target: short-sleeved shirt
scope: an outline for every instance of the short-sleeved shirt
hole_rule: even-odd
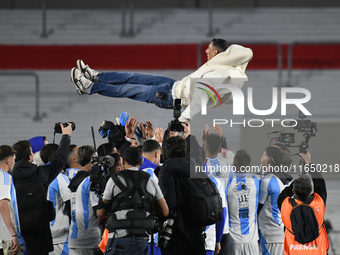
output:
[[[69,248],[77,249],[78,248],[89,249],[93,248],[99,244],[101,239],[100,229],[99,229],[96,216],[94,213],[93,208],[94,206],[98,205],[99,199],[95,192],[90,190],[90,177],[86,177],[77,188],[76,192],[71,192],[71,225],[69,231]]]
[[[229,234],[231,243],[257,243],[258,239],[258,232],[257,213],[259,190],[260,180],[257,175],[251,174],[245,174],[235,173],[233,178],[229,181],[228,189],[226,190],[228,206],[229,210]]]
[[[0,169],[0,200],[4,200],[5,199],[9,201],[9,206],[11,214],[11,219],[19,239],[20,243],[23,244],[24,242],[20,232],[19,217],[17,204],[15,188],[13,182],[12,176],[6,172]],[[0,240],[11,240],[12,238],[11,234],[5,224],[2,218],[1,213],[0,215]],[[2,245],[0,241],[0,248],[2,248]]]
[[[113,200],[113,199],[117,194],[121,193],[121,191],[117,185],[116,186],[112,179],[111,177],[107,182],[103,196],[103,199],[108,200]],[[149,179],[146,186],[146,190],[153,196],[155,201],[164,198],[159,186],[153,178],[149,178]],[[126,219],[126,216],[127,212],[131,211],[131,209],[126,209],[115,212],[116,215],[118,220],[122,219]],[[128,235],[128,233],[126,229],[118,229],[115,233],[115,238],[120,238]],[[119,180],[124,184],[122,185],[126,185],[126,183],[122,176],[118,176]],[[136,167],[132,167],[134,168],[127,169],[130,170],[138,171],[140,170]],[[113,232],[109,234],[109,238],[113,238],[114,234]]]
[[[69,218],[65,211],[65,202],[71,199],[71,193],[68,187],[70,182],[68,178],[65,174],[60,173],[49,186],[47,197],[48,200],[52,201],[56,212],[56,216],[54,220],[50,222],[51,231],[53,240],[53,244],[65,243],[69,232]]]
[[[260,233],[260,243],[283,243],[284,239],[284,226],[282,222],[281,215],[280,211],[278,207],[277,202],[278,197],[285,186],[278,177],[273,174],[267,174],[261,180],[259,198],[259,203],[264,205],[259,213],[258,218]]]

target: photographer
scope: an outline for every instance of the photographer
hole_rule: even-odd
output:
[[[12,146],[17,151],[16,156],[16,162],[13,169],[13,179],[17,190],[17,185],[19,181],[27,180],[33,177],[38,182],[42,184],[46,193],[49,185],[57,176],[62,170],[66,163],[70,144],[70,136],[72,133],[72,126],[68,123],[69,125],[65,127],[61,123],[60,125],[63,135],[60,142],[60,146],[50,164],[38,167],[32,163],[33,159],[33,154],[30,142],[25,140],[19,141]],[[42,254],[44,255],[53,250],[53,246],[48,215],[44,215],[44,218],[40,218],[37,224],[43,222],[43,229],[32,229],[28,232],[22,233],[28,248],[28,252],[32,255],[38,255]],[[30,211],[23,211],[19,209],[19,216],[20,222],[29,216]],[[20,203],[18,198],[18,206],[20,209]],[[32,210],[37,210],[33,206]],[[25,227],[21,225],[21,230]]]
[[[298,178],[293,181],[290,185],[283,190],[278,198],[278,206],[281,212],[282,220],[285,226],[284,239],[284,254],[327,254],[329,247],[329,241],[324,221],[327,193],[325,181],[320,173],[316,171],[314,172],[311,171],[311,174],[305,173],[300,174]],[[307,211],[308,207],[305,206],[303,211],[301,210],[301,217],[299,221],[294,221],[291,215],[294,209],[303,204],[310,206],[313,210]],[[310,154],[307,149],[305,153],[300,153],[300,155],[307,165],[305,167],[312,169],[313,167]],[[305,225],[304,219],[308,219],[307,218],[311,220]],[[299,231],[303,230],[303,234]]]
[[[95,213],[99,200],[98,196],[95,192],[90,190],[90,171],[92,167],[91,161],[92,157],[96,156],[94,147],[87,145],[85,145],[78,148],[78,160],[80,165],[82,166],[80,170],[74,177],[69,184],[69,188],[71,192],[71,225],[69,231],[69,241],[70,255],[93,255],[94,250],[100,241],[100,230],[97,224]]]
[[[109,210],[109,215],[106,226],[109,231],[109,238],[106,250],[106,254],[121,254],[122,252],[132,254],[147,254],[148,244],[148,236],[145,230],[153,230],[155,224],[154,220],[149,218],[148,214],[153,212],[153,206],[155,206],[155,212],[159,215],[165,217],[168,215],[168,208],[158,184],[151,178],[149,174],[143,171],[138,171],[142,162],[140,151],[137,147],[129,147],[124,151],[123,158],[123,166],[124,170],[112,175],[106,185],[102,201],[97,212],[98,222],[102,222]]]
[[[163,246],[162,248],[162,254],[205,255],[205,250],[203,234],[205,227],[187,227],[187,218],[183,217],[183,204],[178,200],[183,196],[181,187],[178,183],[181,177],[190,177],[190,172],[195,170],[194,168],[197,163],[203,165],[203,161],[205,156],[204,149],[199,146],[195,137],[191,135],[189,126],[183,123],[186,140],[179,136],[170,137],[163,142],[163,148],[165,161],[162,167],[156,173],[158,176],[160,186],[170,210],[170,216],[175,219],[172,227],[172,234],[166,250]],[[192,153],[196,155],[199,163],[193,158],[189,158],[189,143],[190,145],[189,139],[191,139]],[[176,219],[174,215],[175,210],[178,213]],[[160,229],[161,234],[162,229]]]

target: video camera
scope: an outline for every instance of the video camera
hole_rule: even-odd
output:
[[[294,145],[295,141],[295,133],[282,133],[278,131],[272,132],[275,133],[280,133],[278,138],[274,138],[273,140],[277,140],[281,143],[288,147],[298,147],[299,149],[299,153],[306,153],[308,148],[309,148],[309,142],[310,138],[316,136],[318,130],[317,129],[317,123],[310,120],[306,120],[305,117],[306,119],[305,113],[304,115],[302,111],[299,111],[298,116],[299,119],[286,123],[286,126],[290,127],[296,130],[296,132],[303,132],[304,141],[303,141],[298,145]]]
[[[90,181],[90,190],[95,192],[100,195],[104,193],[105,187],[108,180],[110,176],[110,172],[109,169],[115,164],[115,160],[112,156],[108,155],[104,156],[96,157],[93,157],[91,161],[92,165]]]
[[[298,115],[300,119],[293,121],[291,121],[288,125],[292,127],[298,132],[307,132],[311,133],[315,131],[317,126],[316,122],[312,122],[311,120],[305,120],[306,117],[305,114],[301,111],[300,110]]]
[[[174,116],[174,120],[171,121],[168,125],[168,129],[169,131],[184,132],[184,127],[182,126],[182,122],[179,121],[179,117],[181,116],[181,99],[175,99],[174,111],[173,116]]]

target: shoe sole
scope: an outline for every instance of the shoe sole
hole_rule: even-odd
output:
[[[77,84],[77,83],[74,78],[75,76],[75,74],[76,68],[72,68],[71,71],[71,80],[75,87],[78,94],[80,95],[84,95],[84,93],[82,92]]]
[[[83,74],[85,78],[93,82],[95,80],[93,80],[94,78],[90,73],[85,70],[87,69],[88,65],[87,67],[84,62],[82,60],[78,59],[76,62],[78,70]],[[83,62],[83,63],[86,67],[86,68],[83,68],[81,62]]]
[[[81,62],[83,62],[83,61],[79,59],[79,60],[76,61],[77,67],[79,71],[85,75],[85,72],[86,70],[82,68]]]

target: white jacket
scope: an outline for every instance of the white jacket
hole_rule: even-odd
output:
[[[252,58],[253,54],[251,49],[236,44],[229,46],[227,50],[216,55],[193,73],[185,77],[180,81],[175,83],[173,87],[173,92],[174,98],[180,98],[182,101],[182,105],[185,110],[181,113],[180,121],[189,121],[195,115],[201,111],[201,107],[202,97],[206,97],[207,106],[210,108],[216,107],[214,101],[203,90],[197,89],[197,82],[200,78],[205,83],[213,87],[217,84],[227,84],[236,86],[242,88],[243,85],[248,79],[245,73],[246,67],[248,63]],[[228,104],[232,103],[232,95],[228,88],[216,88],[222,102]],[[216,94],[214,98],[218,101]]]

